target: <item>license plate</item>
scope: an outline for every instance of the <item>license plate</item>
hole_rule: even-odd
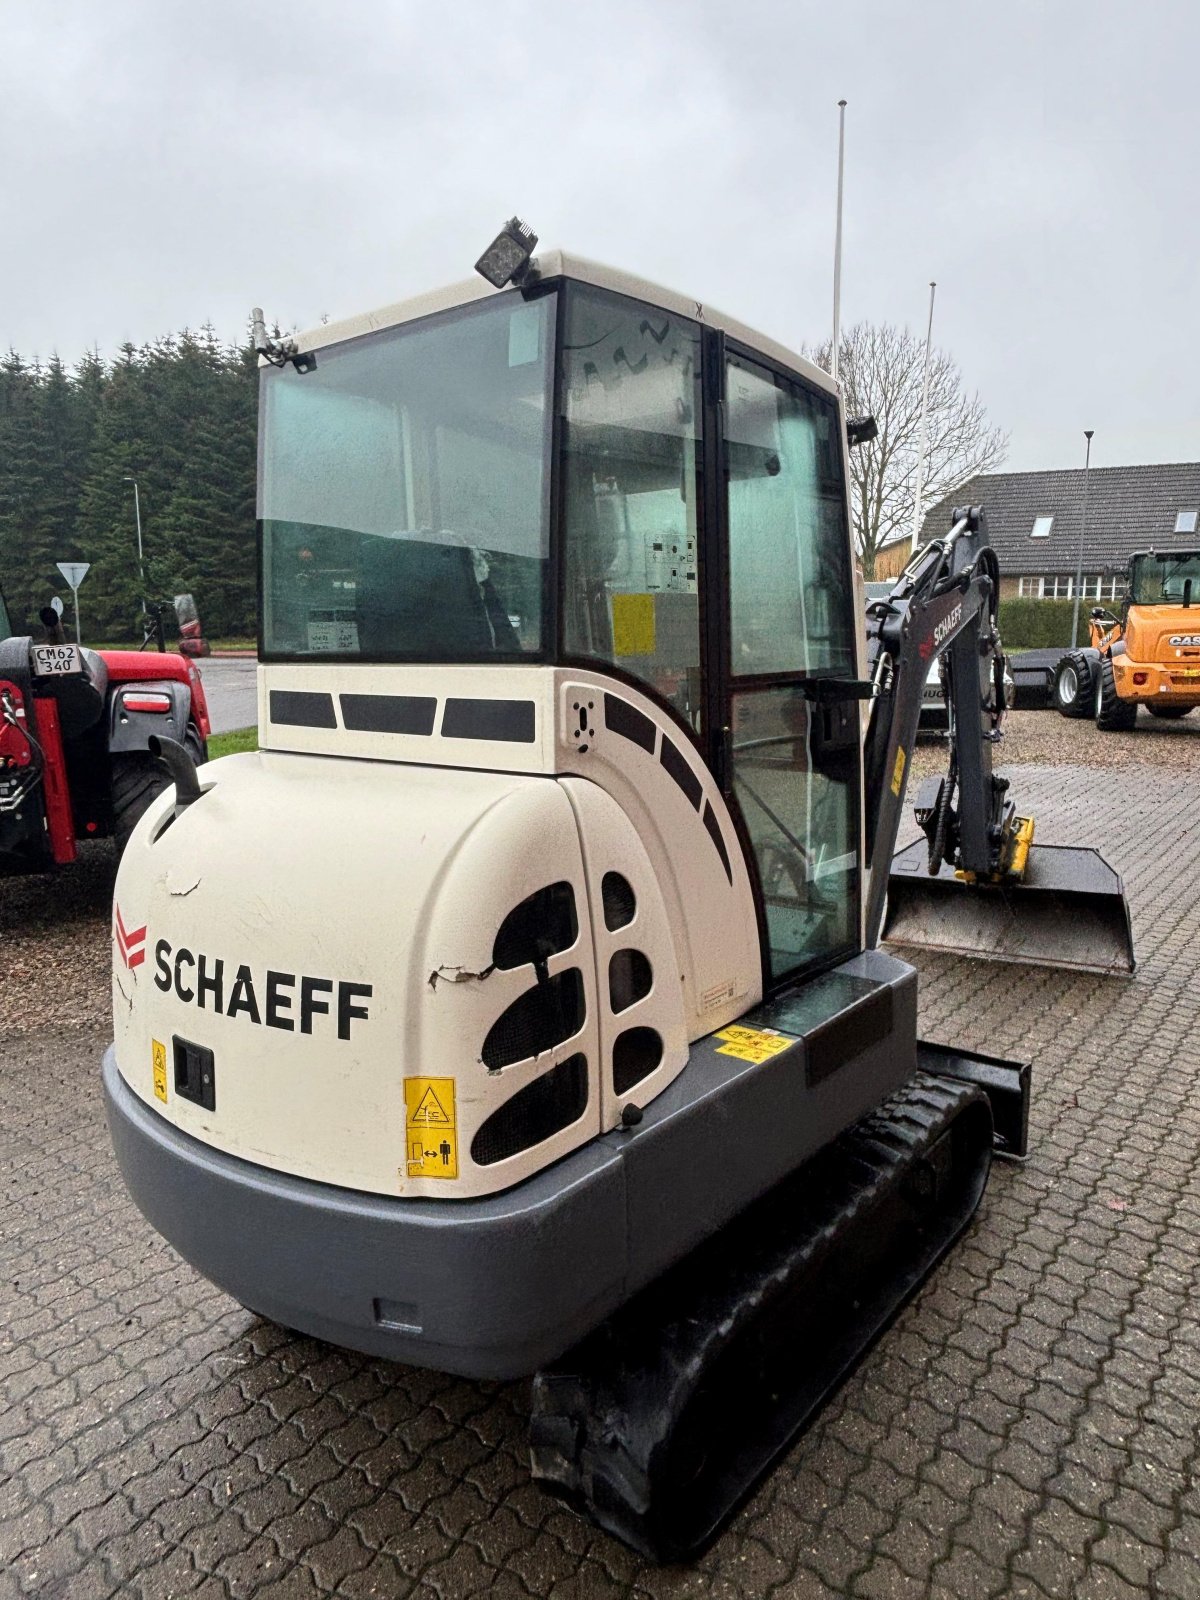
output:
[[[83,670],[78,646],[73,644],[67,645],[36,645],[32,647],[33,671],[36,675],[46,676],[79,673]]]
[[[1176,671],[1171,675],[1175,679],[1193,680],[1200,677],[1200,669],[1185,669]]]

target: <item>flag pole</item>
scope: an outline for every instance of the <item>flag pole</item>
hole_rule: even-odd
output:
[[[925,345],[922,402],[921,406],[912,545],[914,552],[920,543],[927,441],[927,425],[933,318],[936,282],[931,280],[926,343]]]
[[[833,379],[837,381],[840,334],[840,315],[843,197],[845,112],[847,101],[843,99],[838,102],[839,110],[839,137],[833,292],[833,323],[830,372]]]

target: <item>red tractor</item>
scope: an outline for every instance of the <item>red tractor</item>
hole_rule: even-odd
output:
[[[96,652],[65,641],[55,612],[44,612],[46,643],[14,633],[0,593],[0,876],[43,871],[75,860],[78,839],[113,837],[119,854],[148,803],[173,780],[152,750],[151,739],[161,734],[185,746],[196,763],[205,760],[210,724],[203,687],[195,663],[173,654],[132,651]]]

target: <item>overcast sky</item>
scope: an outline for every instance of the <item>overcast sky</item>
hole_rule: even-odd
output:
[[[543,239],[695,294],[794,346],[827,337],[830,319],[838,98],[848,102],[843,322],[893,320],[923,331],[930,277],[939,281],[935,333],[1011,440],[1010,469],[1082,464],[1084,427],[1095,428],[1095,464],[1200,458],[1200,211],[1198,207],[1200,8],[1186,0],[1004,0],[1000,3],[877,0],[579,0],[552,5],[496,0],[4,0],[0,5],[0,347],[67,360],[208,320],[234,338],[255,302],[287,327],[354,313],[463,276],[502,220],[519,210]]]

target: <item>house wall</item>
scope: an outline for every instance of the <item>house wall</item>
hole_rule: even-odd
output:
[[[874,566],[874,579],[880,581],[898,577],[906,566],[912,551],[912,539],[908,538],[893,543],[876,552]]]

